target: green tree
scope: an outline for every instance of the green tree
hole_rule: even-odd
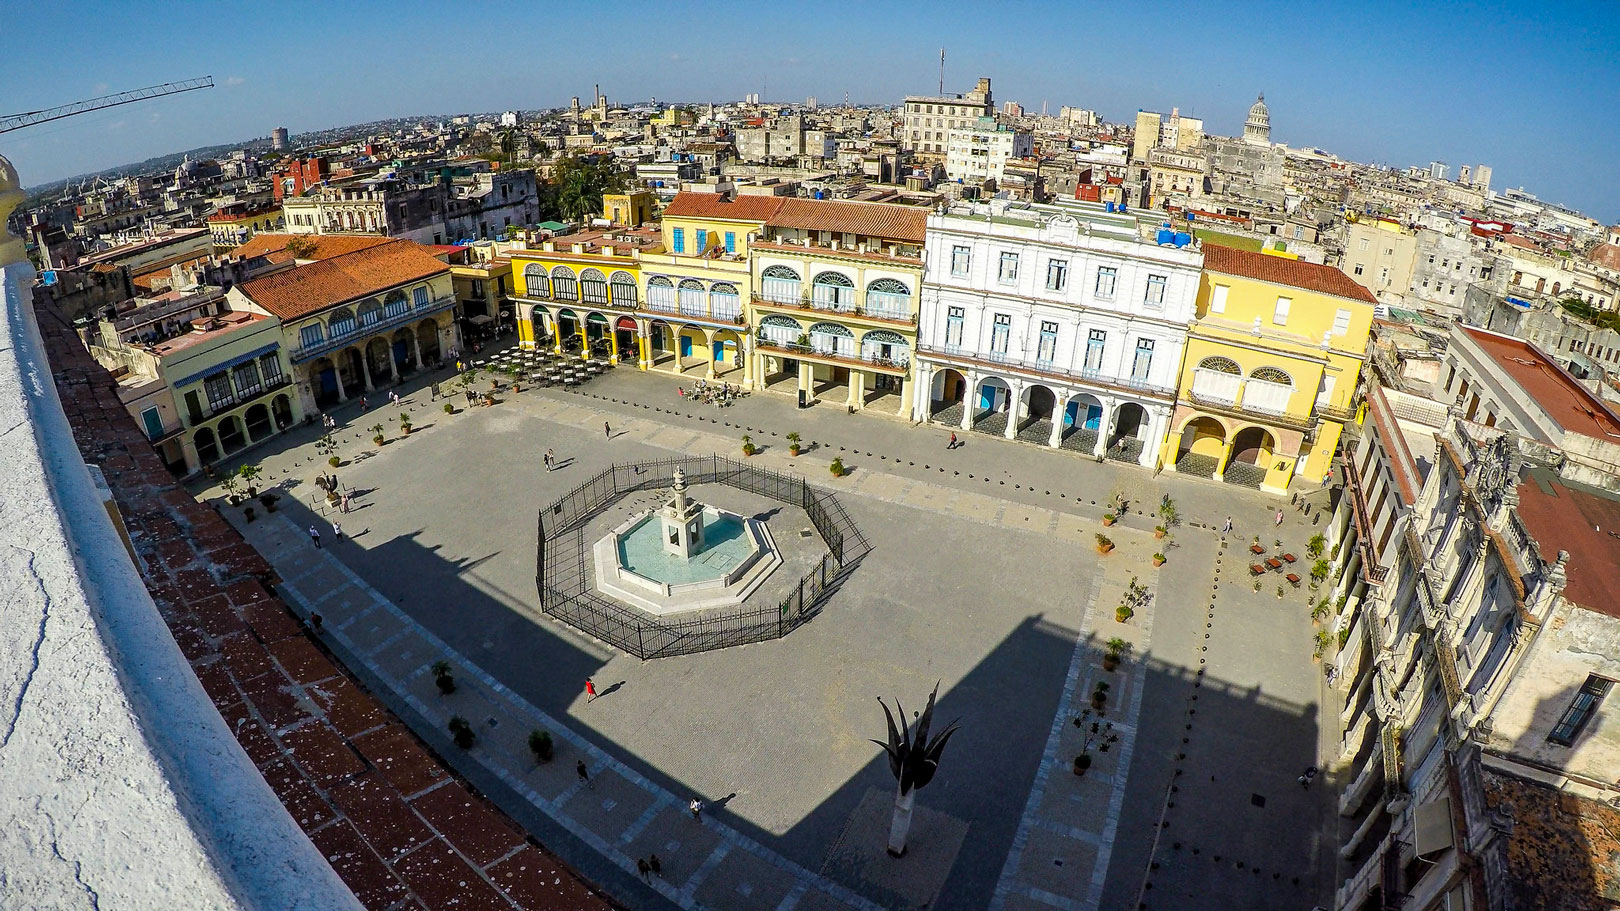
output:
[[[622,192],[628,182],[626,176],[619,171],[611,159],[570,156],[559,160],[553,169],[548,191],[543,189],[540,195],[542,217],[571,221],[582,221],[602,212],[603,194]]]

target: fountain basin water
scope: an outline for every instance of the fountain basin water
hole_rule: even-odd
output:
[[[708,506],[702,507],[703,543],[688,559],[668,552],[662,537],[666,530],[655,513],[649,511],[632,517],[599,539],[593,547],[597,588],[603,593],[658,615],[741,604],[782,562],[766,523]]]

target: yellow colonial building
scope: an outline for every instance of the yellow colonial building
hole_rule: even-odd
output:
[[[750,345],[746,308],[753,288],[749,257],[750,243],[785,201],[780,197],[744,195],[733,199],[717,194],[680,192],[661,215],[661,249],[641,255],[646,317],[646,367],[689,377],[751,384]]]
[[[515,288],[515,303],[520,348],[541,347],[586,358],[595,355],[646,368],[645,343],[648,319],[641,309],[641,258],[644,252],[660,249],[661,241],[657,228],[611,228],[576,233],[546,240],[533,249],[514,249],[508,252]]]
[[[833,402],[857,410],[869,407],[908,419],[912,408],[911,362],[917,339],[918,295],[925,269],[922,254],[928,210],[904,205],[786,198],[766,221],[761,236],[749,246],[754,286],[750,309],[755,362],[749,372],[753,386]]]
[[[1279,256],[1206,244],[1195,320],[1190,327],[1175,410],[1162,461],[1170,469],[1282,494],[1296,474],[1314,484],[1327,474],[1344,423],[1352,418],[1354,398],[1370,332],[1375,298],[1338,269]]]

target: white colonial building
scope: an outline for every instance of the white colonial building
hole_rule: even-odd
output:
[[[1141,239],[1135,217],[1107,212],[1098,204],[1070,202],[1040,205],[996,201],[955,204],[928,218],[917,354],[917,390],[913,418],[1151,465],[1160,447],[1173,410],[1188,325],[1195,312],[1202,256],[1192,247],[1161,246]]]

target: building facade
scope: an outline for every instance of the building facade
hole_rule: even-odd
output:
[[[311,413],[394,383],[405,373],[439,361],[461,345],[454,318],[455,303],[450,267],[419,245],[406,241],[391,241],[256,278],[229,290],[232,307],[278,317],[302,413]]]
[[[1411,285],[1417,254],[1418,240],[1415,232],[1396,222],[1384,219],[1366,218],[1349,224],[1342,269],[1355,282],[1370,291],[1381,303],[1400,305]]]
[[[1006,166],[1010,160],[1026,158],[1033,154],[1033,139],[1030,133],[999,125],[991,118],[980,118],[967,126],[954,128],[948,131],[945,169],[948,178],[974,186],[982,186],[991,181],[998,187],[1003,180]]]
[[[1033,205],[996,201],[958,204],[929,218],[918,338],[915,419],[1153,466],[1175,407],[1175,387],[1198,290],[1200,257],[1194,249],[1157,246],[1140,239],[1135,218],[1107,212],[1100,205],[1075,202]]]
[[[980,117],[994,117],[995,113],[989,78],[980,78],[973,91],[962,95],[940,96],[906,96],[903,107],[903,123],[900,136],[901,149],[938,160],[946,156],[950,130],[974,125]]]
[[[1204,244],[1204,272],[1198,292],[1197,315],[1189,333],[1171,434],[1165,443],[1164,462],[1170,469],[1283,494],[1296,474],[1314,483],[1326,476],[1344,423],[1352,418],[1358,379],[1365,359],[1375,299],[1337,269],[1278,256]]]
[[[661,248],[662,239],[657,227],[582,232],[546,240],[537,246],[508,251],[516,295],[514,305],[521,348],[549,348],[556,353],[571,353],[587,358],[595,354],[648,369],[647,349],[650,318],[642,295],[641,254]]]
[[[753,286],[748,315],[755,360],[749,377],[754,387],[796,394],[806,401],[822,400],[845,405],[851,410],[871,409],[909,419],[913,408],[912,357],[916,347],[919,292],[922,284],[927,210],[894,204],[785,199],[749,247]]]

